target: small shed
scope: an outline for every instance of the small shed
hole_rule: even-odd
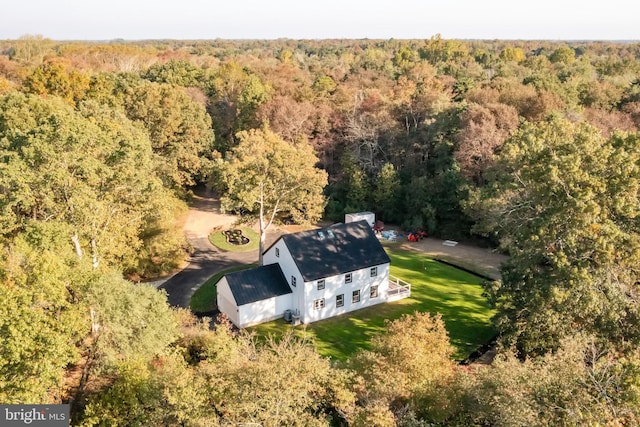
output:
[[[360,212],[358,213],[353,213],[345,214],[345,223],[358,222],[356,221],[366,220],[373,229],[375,222],[375,214],[372,212]]]
[[[217,301],[219,310],[228,316],[235,325],[242,328],[283,317],[285,310],[292,308],[292,292],[278,263],[228,274],[222,277],[217,284]]]

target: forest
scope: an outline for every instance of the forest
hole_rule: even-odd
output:
[[[0,42],[0,403],[71,403],[73,426],[223,426],[227,425],[296,426],[457,426],[640,425],[640,43],[447,40],[438,35],[425,40],[260,40],[61,42],[34,35]],[[281,147],[279,163],[307,170],[300,180],[314,180],[313,188],[284,205],[283,216],[305,224],[314,220],[343,221],[344,213],[371,210],[382,220],[407,230],[425,230],[428,235],[496,248],[509,256],[498,281],[484,283],[485,296],[496,310],[497,356],[490,366],[456,364],[442,318],[436,313],[416,313],[388,323],[387,331],[345,363],[321,357],[310,342],[290,335],[265,341],[231,327],[224,319],[198,319],[190,311],[169,306],[163,293],[142,282],[176,271],[190,251],[180,228],[195,186],[207,185],[224,194],[252,173],[231,170],[246,148],[264,141]],[[244,186],[233,196],[254,214],[261,206],[247,200],[252,190]]]

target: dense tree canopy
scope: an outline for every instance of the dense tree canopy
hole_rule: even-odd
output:
[[[638,425],[639,254],[638,225],[640,94],[640,47],[639,43],[447,40],[438,35],[427,40],[117,41],[106,43],[60,42],[33,35],[0,43],[0,402],[74,402],[74,425],[222,425],[246,422],[317,425]],[[175,269],[187,254],[179,223],[192,187],[208,180],[220,190],[224,207],[258,220],[263,232],[273,223],[285,219],[305,223],[323,217],[342,222],[345,213],[364,209],[407,230],[421,228],[438,237],[497,244],[510,256],[500,280],[486,286],[487,295],[497,308],[496,323],[504,352],[486,369],[452,364],[444,326],[437,315],[416,314],[389,324],[389,333],[378,337],[345,368],[319,357],[308,343],[291,338],[264,343],[168,308],[162,293],[124,280],[158,276]],[[283,394],[284,382],[293,382],[299,393]]]
[[[3,161],[0,177],[0,207],[2,211],[2,234],[6,237],[14,236],[32,221],[58,221],[69,225],[69,242],[73,244],[78,257],[90,256],[95,267],[104,259],[109,263],[130,267],[143,243],[142,231],[156,220],[156,213],[151,210],[155,203],[148,200],[168,200],[160,180],[155,176],[151,145],[147,136],[121,114],[91,102],[82,103],[77,111],[54,98],[44,99],[15,93],[0,98],[0,151]]]
[[[639,307],[637,302],[638,266],[640,251],[639,217],[640,165],[640,146],[636,135],[617,134],[606,140],[596,129],[583,123],[574,124],[555,116],[546,121],[536,124],[526,124],[504,145],[496,168],[497,176],[493,186],[487,189],[488,194],[477,207],[488,223],[487,227],[498,232],[511,257],[503,269],[503,283],[489,288],[491,297],[500,310],[498,323],[506,334],[517,341],[522,352],[531,353],[555,347],[561,338],[572,333],[576,328],[594,333],[619,345],[635,341],[639,335]]]

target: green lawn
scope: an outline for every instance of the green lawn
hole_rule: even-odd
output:
[[[224,251],[233,252],[242,252],[256,250],[259,248],[259,234],[247,227],[240,227],[243,235],[251,240],[249,243],[244,245],[235,245],[228,243],[226,237],[222,232],[226,230],[216,230],[209,235],[209,240],[211,244]]]
[[[216,284],[223,275],[233,272],[255,267],[255,264],[248,265],[231,268],[211,276],[193,295],[190,302],[190,307],[193,312],[200,313],[206,313],[215,310],[217,307],[217,301]]]
[[[456,348],[455,359],[462,360],[477,348],[491,339],[494,333],[490,320],[493,313],[482,294],[481,279],[463,271],[434,261],[421,254],[392,247],[385,247],[391,258],[391,274],[412,284],[411,297],[390,303],[381,304],[301,327],[296,327],[296,333],[314,338],[319,352],[334,359],[345,360],[358,349],[368,348],[370,339],[374,334],[384,331],[384,319],[398,319],[401,315],[415,311],[435,313],[441,313],[446,325],[452,345]],[[267,323],[250,328],[260,336],[271,334],[280,334],[291,326],[281,320]]]

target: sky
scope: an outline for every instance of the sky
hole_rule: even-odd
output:
[[[57,0],[13,0],[0,7],[0,39],[15,39],[25,35],[40,35],[54,40],[229,39],[324,39],[328,38],[423,39],[439,34],[446,39],[615,40],[640,40],[640,0],[538,0],[534,1],[510,0],[367,0],[330,0],[316,1],[294,0]]]

